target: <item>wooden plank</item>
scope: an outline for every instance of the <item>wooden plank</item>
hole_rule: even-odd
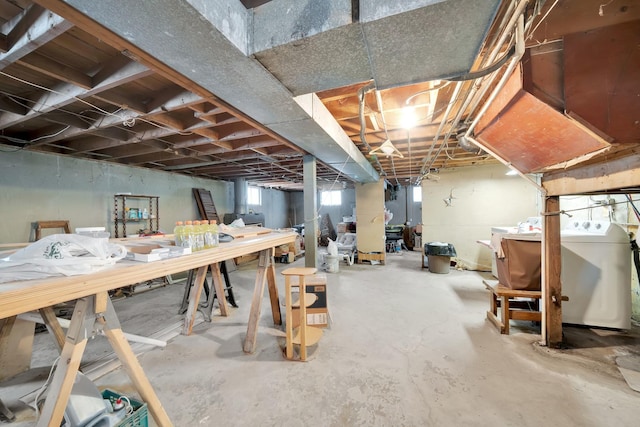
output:
[[[542,326],[543,340],[549,347],[558,348],[562,342],[562,312],[561,305],[562,297],[561,274],[561,255],[560,222],[559,214],[543,215],[542,254],[542,303],[544,316]],[[560,208],[559,196],[545,197],[545,213],[554,212],[559,212]]]
[[[56,426],[61,424],[68,399],[70,395],[88,338],[91,334],[95,317],[93,306],[93,297],[79,299],[75,307],[63,349],[52,380],[48,390],[48,396],[46,400],[40,417],[37,422],[37,427]]]
[[[510,310],[509,318],[515,320],[533,321],[537,321],[537,322],[541,321],[541,313],[537,311],[512,310]]]
[[[243,347],[244,353],[254,353],[257,337],[257,332],[261,309],[268,267],[268,260],[272,253],[272,249],[265,249],[260,252],[258,267],[254,288],[247,331]]]
[[[293,359],[293,320],[293,305],[291,291],[291,277],[285,274],[285,314],[286,318],[285,333],[286,340],[285,349],[285,357],[290,360]]]
[[[157,278],[190,270],[216,262],[220,262],[250,253],[267,249],[294,241],[297,234],[293,232],[274,232],[267,234],[223,243],[218,247],[197,252],[189,255],[148,263],[143,263],[123,260],[111,267],[88,275],[53,277],[36,280],[3,283],[0,287],[0,318],[4,318],[90,295]],[[141,237],[140,241],[149,241],[154,239]]]
[[[504,325],[497,316],[496,314],[489,311],[487,311],[487,319],[498,329],[501,334],[505,334],[505,329]]]
[[[635,146],[628,150],[625,150],[621,158],[618,153],[601,157],[601,163],[586,165],[568,170],[554,172],[543,174],[542,185],[547,192],[547,196],[582,194],[622,189],[627,188],[640,187],[640,146]]]
[[[275,266],[273,256],[274,249],[273,248],[269,250],[271,253],[269,257],[269,265],[267,269],[267,279],[272,315],[273,321],[275,325],[282,325],[281,312],[278,291],[276,280]]]
[[[154,391],[140,364],[125,337],[121,329],[111,302],[109,299],[107,314],[104,319],[104,331],[106,336],[127,373],[144,402],[146,402],[149,410],[157,425],[161,427],[168,427],[173,425],[160,401]]]
[[[60,352],[64,348],[65,338],[65,334],[58,320],[52,307],[45,307],[38,310],[48,330],[52,334]]]
[[[100,313],[104,313],[107,309],[107,301],[109,297],[107,292],[100,292],[95,295],[95,312],[96,314]]]
[[[16,62],[30,69],[57,79],[89,90],[92,86],[92,81],[91,77],[79,71],[45,57],[37,53],[33,53],[28,56]]]
[[[35,5],[23,12],[23,25],[17,25],[8,36],[8,52],[0,54],[0,69],[4,69],[19,59],[34,51],[39,47],[47,43],[74,26],[73,24],[57,15],[49,12],[38,5]]]
[[[225,317],[229,315],[227,303],[225,293],[225,285],[222,279],[220,265],[219,263],[215,263],[210,266],[211,268],[213,285],[216,293],[218,297],[218,301],[220,309],[221,315]]]
[[[207,266],[200,266],[198,269],[192,290],[189,297],[189,305],[185,316],[182,334],[186,335],[190,335],[194,324],[202,290],[207,271]],[[224,298],[224,292],[221,297]]]

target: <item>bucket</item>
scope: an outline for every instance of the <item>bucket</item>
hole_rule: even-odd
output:
[[[450,258],[452,258],[448,256],[434,255],[428,255],[428,267],[430,272],[440,274],[448,274],[450,271]]]
[[[338,273],[339,271],[339,262],[340,258],[337,256],[327,254],[325,257],[325,260],[327,272],[332,273]]]

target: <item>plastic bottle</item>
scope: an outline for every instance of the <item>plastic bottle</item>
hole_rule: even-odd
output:
[[[204,249],[204,231],[203,229],[200,221],[193,221],[194,232],[195,236],[195,251],[199,251]]]
[[[183,247],[188,247],[192,249],[192,251],[195,251],[195,236],[194,227],[192,221],[186,221],[185,223],[184,230],[184,234]]]
[[[219,236],[218,231],[217,220],[211,220],[210,223],[209,227],[212,235],[212,247],[216,247],[219,246]]]
[[[209,249],[213,247],[213,240],[210,223],[206,220],[202,220],[204,221],[201,221],[201,227],[203,231],[204,235],[204,249]]]
[[[149,217],[149,216],[147,208],[144,208],[142,214],[142,218],[144,219],[148,219]]]
[[[182,221],[177,221],[173,232],[174,233],[174,237],[175,245],[179,247],[183,247],[184,235],[184,226]]]

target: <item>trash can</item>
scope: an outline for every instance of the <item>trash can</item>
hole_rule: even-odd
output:
[[[428,260],[428,267],[430,272],[440,274],[446,274],[450,272],[450,258],[457,256],[454,246],[452,244],[439,242],[430,242],[425,244],[424,250]]]
[[[330,273],[338,273],[339,271],[339,265],[340,257],[337,255],[331,255],[327,254],[326,256],[325,254],[326,271]]]

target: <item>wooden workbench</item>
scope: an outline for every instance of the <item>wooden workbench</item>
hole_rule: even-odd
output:
[[[146,263],[123,260],[111,267],[96,273],[78,276],[60,277],[0,284],[0,347],[4,338],[8,337],[15,318],[18,314],[46,308],[65,301],[78,300],[62,349],[61,358],[52,380],[47,399],[37,426],[60,425],[87,341],[96,325],[102,328],[141,397],[148,405],[149,411],[159,426],[172,426],[170,421],[124,336],[107,292],[114,289],[188,270],[197,269],[196,280],[190,299],[183,329],[184,334],[190,335],[208,266],[212,267],[214,274],[214,285],[219,295],[224,295],[219,263],[229,259],[256,252],[260,255],[246,337],[243,348],[246,353],[254,352],[265,282],[269,286],[274,323],[281,324],[273,260],[274,247],[295,241],[296,232],[270,232],[263,229],[258,232],[245,232],[231,242],[223,243],[218,247],[175,258]],[[226,298],[219,298],[221,314],[227,315]]]

